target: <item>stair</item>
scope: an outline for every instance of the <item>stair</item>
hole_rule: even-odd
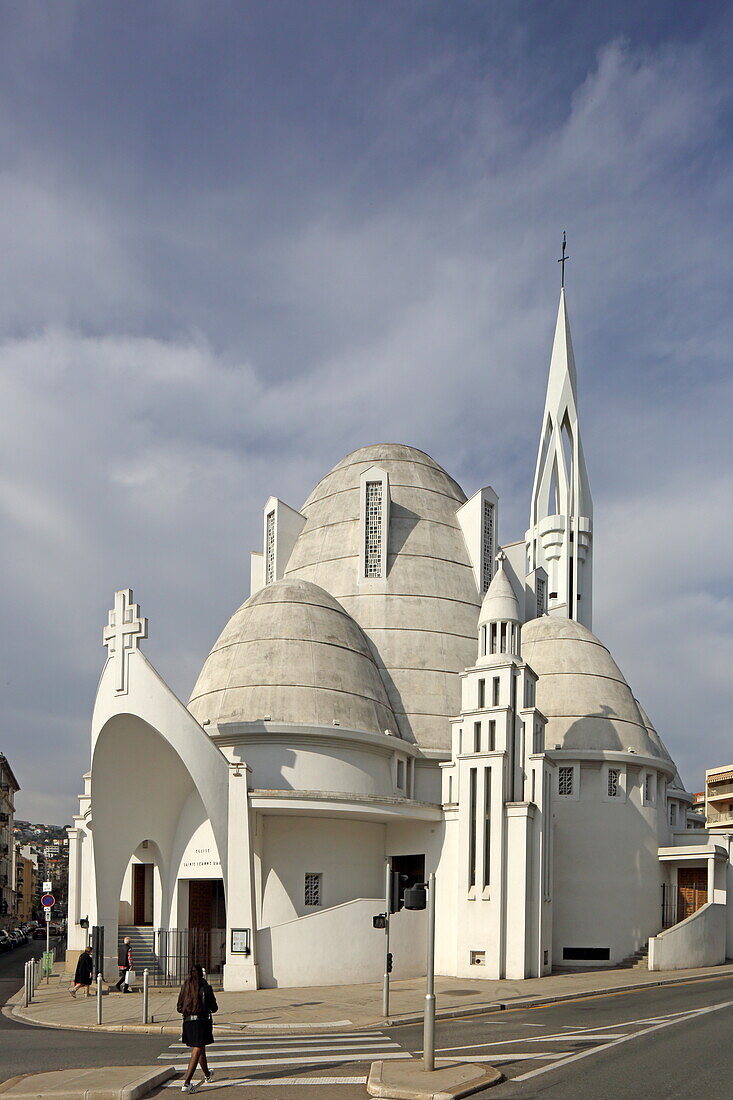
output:
[[[648,941],[645,946],[634,953],[628,956],[617,964],[617,968],[634,969],[648,969]]]
[[[134,969],[140,981],[142,978],[142,972],[146,968],[153,974],[156,969],[156,958],[154,950],[154,931],[153,927],[127,926],[120,926],[119,931],[118,947],[122,946],[124,937],[130,937]]]

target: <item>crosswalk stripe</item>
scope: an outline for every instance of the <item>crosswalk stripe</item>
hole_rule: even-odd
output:
[[[246,1059],[217,1063],[207,1054],[207,1060],[211,1066],[220,1069],[242,1068],[279,1065],[313,1065],[352,1062],[368,1062],[373,1060],[404,1059],[407,1055],[402,1051],[384,1051],[380,1050],[373,1052],[362,1052],[358,1054],[320,1055],[315,1055],[311,1057],[289,1058]],[[176,1071],[185,1071],[187,1063],[172,1066]]]
[[[248,1026],[244,1029],[240,1028],[229,1028],[225,1031],[216,1024],[213,1029],[216,1042],[222,1042],[232,1040],[249,1040],[254,1039],[266,1042],[278,1042],[295,1043],[303,1041],[309,1041],[314,1038],[342,1039],[357,1040],[361,1038],[370,1038],[379,1037],[385,1033],[381,1031],[357,1031],[331,1032],[324,1028],[321,1036],[311,1034],[297,1035],[290,1034],[273,1036],[269,1035],[258,1035],[258,1029]]]
[[[258,1046],[273,1046],[284,1049],[295,1049],[318,1043],[327,1043],[334,1046],[343,1045],[368,1045],[375,1042],[383,1041],[388,1037],[381,1035],[366,1037],[357,1037],[333,1039],[329,1036],[309,1037],[296,1041],[289,1039],[284,1040],[249,1037],[245,1038],[215,1039],[213,1045],[217,1048],[235,1045],[243,1047],[247,1045]],[[187,1044],[180,1042],[171,1043],[171,1048],[186,1048]]]
[[[206,1091],[215,1088],[270,1086],[341,1085],[365,1085],[367,1080],[365,1076],[357,1077],[299,1077],[267,1079],[233,1078],[214,1082],[207,1087]],[[180,1080],[167,1082],[164,1087],[180,1089]]]
[[[280,1054],[291,1055],[295,1053],[301,1053],[306,1060],[312,1053],[329,1053],[335,1058],[349,1052],[348,1049],[326,1045],[320,1045],[306,1048],[301,1051],[294,1051],[290,1048],[281,1050],[270,1048],[238,1048],[224,1051],[214,1050],[209,1046],[207,1050],[207,1061],[218,1061],[225,1065],[224,1061],[232,1058],[253,1055],[275,1055]],[[375,1043],[358,1048],[366,1055],[372,1056],[376,1050],[389,1049],[401,1049],[399,1044],[395,1042]],[[159,1055],[157,1060],[170,1060],[180,1057],[185,1051],[176,1050]],[[351,1052],[356,1053],[356,1048],[351,1048]]]

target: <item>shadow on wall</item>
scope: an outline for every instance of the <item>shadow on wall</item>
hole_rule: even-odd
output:
[[[388,574],[395,558],[403,548],[410,535],[420,521],[420,516],[403,506],[393,502],[390,506],[388,554],[387,570]]]
[[[563,737],[562,745],[563,749],[604,749],[610,751],[626,752],[632,736],[635,742],[642,737],[641,751],[649,756],[658,757],[659,753],[645,729],[640,715],[638,722],[632,724],[626,719],[622,719],[614,709],[607,705],[602,705],[596,710],[576,719],[568,728]],[[629,736],[624,737],[617,727],[616,723],[629,728]],[[596,720],[602,721],[603,725],[594,729],[587,724]],[[551,750],[555,746],[549,742],[546,747]]]

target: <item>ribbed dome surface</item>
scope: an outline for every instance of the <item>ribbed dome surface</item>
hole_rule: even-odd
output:
[[[460,711],[460,683],[456,674],[475,662],[479,601],[473,571],[456,512],[466,499],[462,490],[431,457],[414,448],[393,443],[366,447],[351,453],[320,481],[301,509],[307,520],[294,548],[286,575],[311,580],[335,596],[367,634],[403,737],[427,747],[448,748],[450,743],[449,718]],[[391,503],[386,578],[364,582],[360,578],[360,475],[374,465],[388,471]]]
[[[397,731],[397,723],[363,632],[332,596],[314,584],[301,580],[281,580],[258,591],[237,610],[226,626],[204,664],[188,705],[197,721],[254,721],[269,715],[273,721],[330,726],[335,720],[342,726],[373,732]]]
[[[526,623],[522,630],[522,656],[540,677],[537,687],[537,706],[547,716],[546,745],[550,750],[558,744],[564,749],[624,751],[631,747],[637,754],[659,758],[669,767],[669,760],[658,739],[652,736],[629,687],[607,648],[585,627],[578,622],[553,616],[544,616]]]

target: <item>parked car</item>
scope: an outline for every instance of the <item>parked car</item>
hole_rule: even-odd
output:
[[[19,939],[19,943],[24,944],[28,941],[28,937],[22,927],[18,927],[12,931],[17,935]]]
[[[44,927],[39,926],[34,929],[33,934],[33,939],[46,939],[46,932]]]
[[[0,951],[5,951],[10,950],[13,945],[11,939],[8,932],[4,930],[0,930]]]

